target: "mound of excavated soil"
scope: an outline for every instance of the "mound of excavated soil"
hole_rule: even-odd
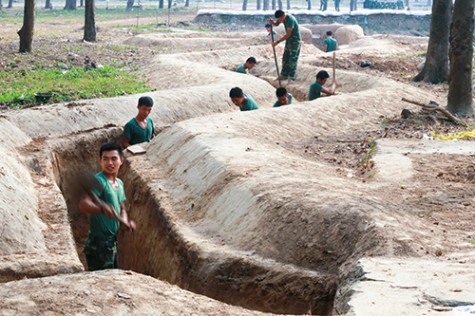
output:
[[[286,86],[296,99],[295,104],[277,109],[270,108],[275,100],[276,72],[272,47],[245,35],[234,34],[231,39],[206,39],[203,49],[198,48],[201,36],[139,36],[127,42],[148,46],[157,39],[169,54],[156,56],[148,67],[149,80],[159,90],[148,94],[157,101],[151,115],[161,133],[147,145],[145,155],[129,156],[121,174],[126,186],[130,217],[138,223],[136,233],[120,233],[120,267],[162,279],[186,289],[232,304],[263,311],[299,314],[331,314],[335,305],[338,312],[360,315],[379,315],[382,310],[359,303],[372,294],[363,274],[375,272],[379,262],[394,262],[390,269],[376,273],[398,274],[398,263],[387,258],[415,257],[433,263],[430,274],[447,266],[438,263],[445,260],[473,262],[472,237],[473,189],[470,180],[470,169],[462,169],[471,156],[448,152],[408,151],[400,161],[388,148],[405,147],[399,143],[391,147],[392,137],[382,119],[397,115],[408,106],[401,97],[422,100],[434,99],[433,93],[407,83],[393,81],[371,71],[337,70],[338,95],[305,102],[308,88],[320,66],[330,56],[309,45],[303,45],[297,81]],[[137,95],[85,101],[73,106],[57,105],[17,111],[4,111],[0,120],[1,151],[13,160],[1,161],[1,210],[14,207],[10,214],[3,212],[1,222],[6,237],[0,244],[0,270],[4,280],[74,272],[82,269],[74,244],[80,249],[87,225],[86,218],[79,214],[72,186],[72,171],[80,167],[94,168],[99,144],[119,137],[122,125],[135,115]],[[35,310],[53,313],[91,311],[106,314],[147,313],[246,314],[242,310],[182,291],[145,276],[117,271],[105,271],[6,283],[0,287],[6,300],[0,302],[0,309],[26,313]],[[383,56],[394,50],[412,51],[420,44],[399,38],[395,44],[389,39],[371,39],[359,48]],[[228,98],[229,88],[239,86],[252,95],[261,107],[258,111],[238,112]],[[371,137],[386,138],[379,144],[376,139],[376,165],[361,176],[359,162],[371,167],[371,156],[366,156]],[[251,75],[238,74],[232,70],[250,56],[259,60]],[[430,287],[422,289],[442,302],[449,299],[450,288],[435,292]],[[394,304],[407,289],[403,285],[387,299],[387,305]],[[409,277],[427,281],[423,263]],[[382,160],[399,160],[406,171],[403,175],[392,164],[377,163]],[[408,314],[418,314],[408,300],[399,309]],[[375,264],[357,265],[358,259],[372,256]],[[351,49],[342,51],[347,60],[355,58]],[[229,40],[248,43],[237,49]],[[34,294],[25,288],[47,288]],[[364,291],[353,297],[353,289]],[[442,276],[441,284],[452,279]],[[179,53],[172,53],[175,42]],[[277,50],[280,61],[282,44]]]
[[[12,282],[0,286],[0,294],[2,298],[1,309],[1,315],[26,315],[37,314],[60,315],[100,314],[107,315],[129,315],[133,314],[148,315],[156,314],[171,315],[267,315],[261,313],[227,305],[203,296],[197,295],[153,278],[129,271],[111,270],[97,272],[86,272],[70,275],[56,276]]]

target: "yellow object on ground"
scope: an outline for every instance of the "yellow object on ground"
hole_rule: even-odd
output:
[[[434,139],[447,140],[470,140],[475,139],[475,130],[471,130],[473,131],[466,131],[449,133],[446,135],[440,134],[435,133],[437,132],[431,132],[431,134]]]

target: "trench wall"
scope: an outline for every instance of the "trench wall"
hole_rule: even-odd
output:
[[[406,11],[401,11],[397,12],[391,11],[385,12],[378,10],[362,10],[354,11],[350,14],[343,14],[322,13],[314,9],[313,11],[303,10],[289,10],[287,11],[296,17],[300,24],[333,24],[356,25],[361,26],[367,35],[379,33],[384,34],[407,34],[412,35],[429,36],[431,15],[427,13],[413,14]],[[216,10],[200,10],[194,20],[194,22],[210,28],[220,24],[231,25],[236,25],[240,28],[244,27],[262,30],[269,18],[273,18],[274,11],[262,11],[244,12]]]

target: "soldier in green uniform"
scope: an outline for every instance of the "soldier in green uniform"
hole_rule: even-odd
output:
[[[237,72],[245,74],[249,74],[248,73],[257,63],[257,61],[255,57],[249,57],[244,64],[240,64],[236,69],[236,73]]]
[[[308,97],[309,101],[315,100],[316,99],[320,97],[322,92],[328,95],[332,95],[335,93],[336,87],[336,82],[333,78],[333,81],[330,89],[323,87],[327,81],[329,77],[328,71],[322,70],[317,73],[316,77],[316,81],[311,84],[310,87]]]
[[[96,201],[88,195],[82,196],[79,202],[79,207],[80,211],[89,215],[89,229],[88,238],[84,250],[86,257],[89,271],[107,269],[113,269],[118,267],[117,250],[117,236],[120,222],[124,223],[130,231],[135,231],[135,223],[128,219],[128,215],[126,211],[125,204],[126,199],[123,182],[117,177],[120,167],[124,160],[121,147],[116,144],[108,143],[101,146],[100,151],[100,157],[99,161],[102,171],[94,175],[100,184],[97,188],[93,188],[92,192],[100,201]]]
[[[301,45],[301,37],[299,29],[299,25],[295,17],[281,10],[277,10],[274,15],[277,20],[276,21],[269,19],[268,23],[277,26],[283,23],[286,31],[286,34],[281,38],[273,43],[272,44],[273,47],[284,41],[286,42],[283,55],[282,62],[281,79],[288,79],[289,83],[295,79],[297,66]]]
[[[326,52],[330,52],[335,51],[337,47],[337,43],[336,39],[333,38],[333,34],[332,31],[327,31],[326,34],[326,36],[323,42],[324,46],[324,51]]]
[[[257,110],[259,107],[252,97],[248,94],[243,93],[242,89],[238,87],[233,87],[230,91],[229,95],[233,103],[240,108],[240,111],[244,111]]]
[[[152,110],[153,104],[154,103],[152,97],[144,96],[139,98],[137,107],[138,111],[137,115],[125,124],[122,139],[122,147],[125,148],[131,145],[150,141],[154,137],[155,133],[154,125],[152,120],[149,116]]]
[[[276,91],[277,101],[274,103],[273,108],[283,106],[292,104],[293,98],[292,94],[287,92],[286,88],[282,87],[280,87],[276,89]]]

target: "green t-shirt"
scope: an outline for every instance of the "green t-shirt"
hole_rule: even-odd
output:
[[[118,188],[114,188],[109,182],[104,174],[101,172],[95,175],[101,185],[99,189],[94,188],[93,192],[99,199],[112,206],[117,214],[120,216],[122,203],[126,200],[123,182],[117,178]],[[89,236],[96,236],[101,237],[116,236],[119,228],[119,222],[117,219],[108,217],[102,213],[97,214],[91,214],[89,218]]]
[[[292,94],[288,93],[288,104],[289,106],[292,102],[293,97]],[[279,107],[281,106],[279,102],[280,101],[276,101],[273,106],[274,107]]]
[[[246,74],[248,73],[247,70],[244,66],[244,64],[241,64],[236,68],[236,72]]]
[[[151,118],[148,117],[146,118],[147,124],[146,128],[142,128],[138,123],[135,118],[132,118],[124,127],[123,135],[129,139],[129,144],[132,145],[136,144],[150,141],[154,133],[154,127],[153,122]]]
[[[284,22],[283,22],[286,32],[288,28],[292,28],[292,32],[290,37],[286,41],[293,42],[299,42],[301,41],[301,37],[299,29],[299,25],[296,19],[293,15],[288,14]]]
[[[245,98],[243,106],[239,109],[242,111],[244,111],[257,110],[259,107],[255,101],[250,95],[244,94]]]
[[[323,44],[327,46],[327,52],[331,52],[336,50],[337,42],[334,38],[325,38],[323,42]]]
[[[308,98],[310,101],[319,98],[321,95],[321,91],[323,87],[320,83],[316,82],[315,82],[310,85],[309,95],[308,93]]]

